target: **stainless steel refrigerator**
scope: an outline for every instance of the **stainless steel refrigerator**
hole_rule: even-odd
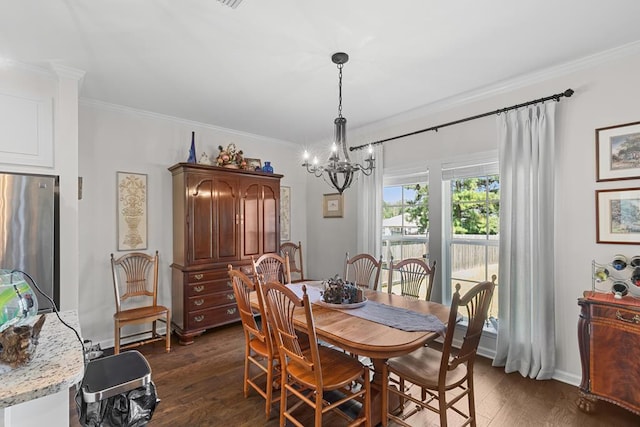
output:
[[[41,290],[45,293],[59,306],[59,177],[46,175],[20,174],[0,172],[0,269],[20,270],[31,276]],[[35,289],[38,299],[39,312],[47,312],[52,310],[51,303]],[[24,278],[31,285],[29,278]]]

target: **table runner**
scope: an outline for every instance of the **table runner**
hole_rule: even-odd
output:
[[[436,332],[444,336],[446,325],[435,316],[428,314],[423,314],[400,307],[396,307],[369,300],[363,307],[352,309],[344,309],[348,314],[408,332],[425,331],[429,331]],[[310,302],[315,303],[321,300],[321,296],[320,289],[311,283],[306,283],[307,292]],[[288,286],[300,297],[302,296],[302,284],[293,284]]]
[[[398,329],[409,332],[422,331],[429,331],[436,332],[444,336],[446,328],[443,322],[433,315],[420,313],[399,307],[391,306],[373,301],[369,301],[362,307],[348,310],[349,314]]]

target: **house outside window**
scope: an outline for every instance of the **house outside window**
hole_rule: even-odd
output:
[[[428,238],[429,222],[428,200],[429,196],[428,187],[428,177],[426,173],[402,177],[389,177],[385,176],[383,192],[383,214],[381,238],[382,244],[383,267],[380,280],[382,290],[387,291],[388,273],[388,267],[391,260],[395,262],[409,258],[421,258],[428,262],[429,258]]]
[[[499,217],[500,183],[498,172],[498,165],[496,161],[487,163],[443,166],[443,204],[444,246],[445,269],[444,296],[445,302],[450,302],[457,283],[461,284],[461,296],[480,281],[491,280],[492,275],[498,275],[499,235]],[[496,286],[489,310],[487,329],[497,328],[499,286]],[[496,285],[500,284],[497,278]]]

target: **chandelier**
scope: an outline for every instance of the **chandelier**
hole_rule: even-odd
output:
[[[319,165],[317,157],[314,157],[313,162],[309,164],[309,155],[307,151],[304,152],[304,162],[302,165],[310,173],[317,177],[321,177],[341,194],[354,182],[354,179],[359,171],[368,176],[373,172],[375,159],[374,161],[373,150],[369,145],[369,153],[365,160],[366,166],[350,161],[348,153],[348,148],[346,144],[346,119],[342,115],[342,68],[349,58],[347,53],[339,52],[332,55],[332,62],[336,64],[338,69],[339,83],[339,93],[338,116],[334,121],[335,132],[334,141],[331,148],[331,154],[325,164]]]

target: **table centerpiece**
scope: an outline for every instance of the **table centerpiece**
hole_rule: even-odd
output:
[[[362,289],[361,289],[353,283],[344,280],[337,275],[323,282],[323,289],[321,292],[322,297],[321,302],[328,306],[339,308],[356,308],[365,304],[367,300],[364,296]]]

